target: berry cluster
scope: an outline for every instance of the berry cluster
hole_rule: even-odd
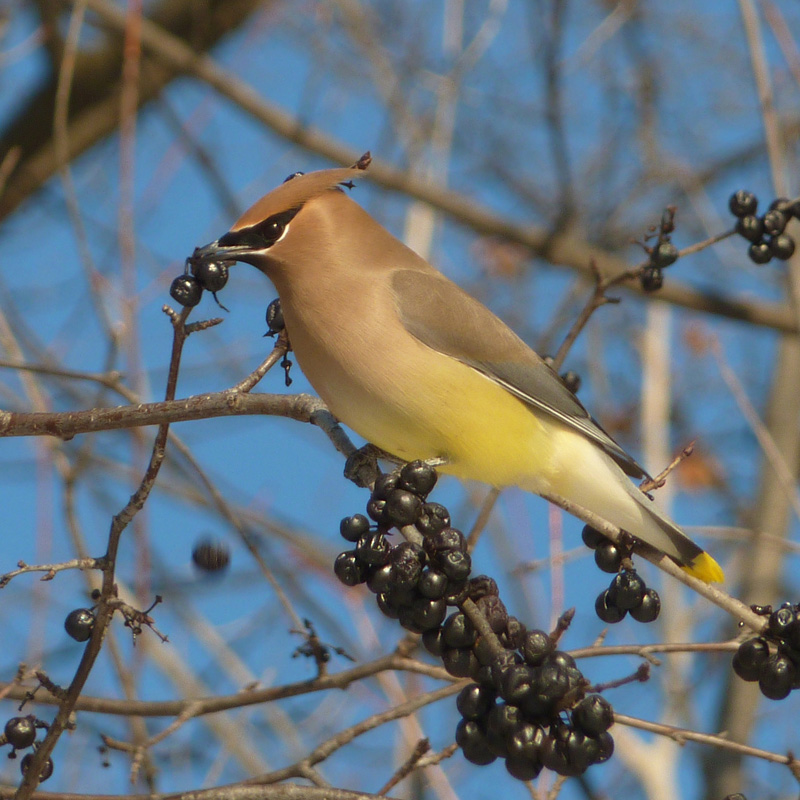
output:
[[[676,208],[670,205],[664,212],[658,228],[654,225],[647,239],[657,235],[657,242],[652,246],[642,245],[649,257],[649,262],[641,272],[640,280],[643,291],[652,292],[659,290],[663,285],[663,270],[675,263],[679,256],[679,252],[676,246],[669,239],[675,228],[674,218]]]
[[[460,693],[457,706],[463,717],[455,736],[466,758],[476,764],[485,764],[504,757],[509,773],[522,780],[533,779],[544,766],[564,775],[582,774],[589,765],[606,760],[613,751],[613,741],[607,731],[614,720],[610,705],[597,695],[584,697],[587,684],[571,656],[556,649],[554,638],[540,630],[527,631],[521,622],[507,613],[494,579],[483,575],[470,578],[471,560],[464,535],[450,525],[450,516],[445,506],[426,500],[438,477],[432,467],[418,461],[405,465],[400,471],[379,476],[367,506],[368,517],[360,513],[342,520],[339,533],[355,547],[338,555],[333,569],[341,582],[349,586],[364,583],[376,594],[380,610],[410,631],[421,634],[424,647],[441,660],[449,674],[475,680]],[[403,528],[419,540],[392,544],[387,537],[392,527]],[[448,614],[448,607],[458,607]]]
[[[204,290],[211,292],[217,304],[222,307],[216,295],[227,283],[229,266],[233,262],[221,261],[210,261],[192,256],[187,259],[185,272],[174,279],[170,287],[170,295],[177,302],[186,307],[195,307],[200,301]]]
[[[758,682],[761,693],[769,699],[780,700],[788,696],[791,690],[800,688],[800,604],[785,603],[774,612],[771,606],[754,606],[753,610],[757,613],[768,617],[767,629],[761,635],[744,641],[739,647],[732,661],[733,669],[739,677],[748,682]]]
[[[768,210],[761,216],[757,215],[758,199],[751,191],[739,190],[729,198],[729,210],[738,218],[735,228],[736,232],[751,243],[748,249],[748,256],[755,263],[761,265],[768,263],[773,257],[782,260],[790,259],[795,250],[794,238],[784,232],[791,217],[800,218],[800,201],[793,202],[785,198],[778,198],[771,203]]]
[[[13,717],[6,722],[4,729],[5,742],[13,748],[8,758],[16,758],[16,751],[39,746],[36,742],[36,727],[46,727],[46,723],[41,722],[32,715],[22,717]],[[53,762],[49,757],[42,768],[39,779],[41,781],[47,780],[53,774]],[[33,758],[33,753],[28,753],[22,759],[20,764],[21,772],[25,775]]]
[[[587,524],[582,531],[582,538],[587,547],[594,550],[596,564],[603,572],[616,573],[608,589],[600,593],[595,602],[595,609],[598,616],[602,621],[611,624],[619,622],[629,613],[632,618],[639,622],[646,623],[652,622],[658,617],[661,607],[660,598],[656,590],[647,587],[644,581],[632,566],[623,568],[623,561],[631,555],[621,547]]]

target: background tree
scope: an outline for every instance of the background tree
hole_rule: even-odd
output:
[[[776,755],[772,762],[713,742],[702,744],[617,723],[615,757],[560,786],[549,771],[528,788],[497,764],[479,768],[450,753],[457,716],[449,676],[396,623],[381,616],[364,587],[345,589],[332,574],[341,517],[362,511],[369,494],[341,478],[343,459],[320,428],[272,417],[276,413],[309,420],[317,404],[252,394],[235,410],[216,394],[242,382],[269,355],[262,314],[275,293],[260,274],[244,265],[233,268],[218,309],[208,293],[188,321],[222,317],[225,323],[193,334],[184,345],[174,396],[193,399],[182,407],[134,407],[165,398],[173,328],[161,308],[191,249],[224,233],[241,210],[291,172],[353,162],[368,148],[376,162],[353,196],[395,233],[500,314],[540,352],[555,353],[592,292],[594,267],[609,277],[648,261],[641,244],[668,204],[677,207],[672,241],[686,253],[664,273],[664,288],[646,294],[637,278],[608,293],[623,300],[594,312],[563,365],[583,377],[580,397],[605,427],[655,473],[692,439],[697,445],[659,494],[726,567],[728,592],[750,605],[796,601],[800,392],[797,258],[756,266],[739,235],[692,248],[734,228],[727,197],[742,187],[757,193],[763,211],[775,197],[797,197],[800,11],[791,3],[670,3],[468,2],[181,0],[116,5],[106,0],[19,0],[2,10],[0,119],[0,331],[3,449],[0,494],[6,515],[5,567],[98,558],[118,539],[114,573],[82,560],[42,584],[35,573],[16,576],[2,591],[4,720],[20,714],[69,724],[55,750],[48,790],[81,794],[171,793],[237,784],[242,797],[321,796],[378,793],[409,758],[414,769],[388,793],[397,797],[547,796],[708,797],[744,791],[750,800],[795,795],[796,778],[779,760],[796,747],[796,696],[771,702],[729,669],[737,619],[637,560],[643,576],[661,592],[664,609],[658,623],[645,627],[626,620],[605,635],[591,605],[607,583],[578,539],[580,523],[533,497],[442,480],[434,492],[463,530],[483,530],[472,553],[475,571],[495,577],[508,608],[527,625],[549,629],[568,606],[578,613],[558,645],[569,650],[601,644],[609,655],[578,660],[593,683],[626,678],[642,663],[643,653],[612,654],[611,646],[696,642],[704,647],[657,655],[649,681],[606,692],[617,713],[754,746]],[[102,614],[115,613],[93,666],[62,626],[69,611],[93,605],[91,590],[102,590]],[[225,542],[231,564],[215,573],[196,568],[191,553],[204,539]],[[157,479],[149,467],[156,423],[194,420],[160,431],[167,448]],[[111,521],[143,485],[150,493],[125,529]],[[277,363],[255,392],[287,393]],[[18,759],[3,763],[3,796],[21,781]],[[66,700],[47,695],[77,675],[88,680]],[[125,409],[92,422],[71,412],[119,405]],[[46,676],[34,702],[17,709],[37,670]],[[339,648],[318,680],[319,640]],[[310,390],[296,367],[289,393]],[[122,605],[111,608],[113,581]]]

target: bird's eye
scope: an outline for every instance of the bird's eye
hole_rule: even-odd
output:
[[[267,247],[269,247],[276,243],[283,235],[289,223],[300,209],[290,209],[290,210],[273,215],[252,227],[252,231],[262,239]]]

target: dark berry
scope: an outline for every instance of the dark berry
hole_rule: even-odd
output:
[[[382,594],[388,592],[391,588],[393,584],[393,568],[391,564],[387,563],[385,565],[371,569],[368,574],[366,580],[367,587],[375,594]]]
[[[455,677],[472,677],[480,665],[470,647],[465,648],[445,649],[442,655],[442,662],[444,667],[449,674]]]
[[[448,586],[448,581],[446,575],[438,569],[431,568],[427,568],[423,570],[416,588],[422,596],[432,599],[437,599],[444,596]]]
[[[416,526],[420,532],[426,535],[432,535],[449,527],[451,522],[449,513],[445,507],[438,503],[425,503],[423,507],[420,515],[416,522]]]
[[[624,570],[615,576],[610,585],[607,603],[611,603],[619,609],[628,611],[641,605],[646,588],[645,583],[635,570]]]
[[[450,648],[468,648],[474,646],[477,636],[477,634],[472,624],[463,612],[458,611],[452,614],[445,620],[442,631],[442,636],[444,644]]]
[[[731,195],[729,202],[729,208],[732,214],[738,217],[742,217],[755,214],[757,209],[757,198],[752,192],[745,190],[740,190]]]
[[[791,217],[793,213],[792,206],[792,202],[787,198],[777,198],[770,203],[769,208],[770,211],[776,209],[784,213],[787,217]]]
[[[369,531],[370,523],[366,516],[361,514],[357,514],[342,519],[340,526],[340,533],[343,538],[349,542],[356,543],[360,537]]]
[[[186,307],[194,307],[200,302],[202,295],[203,289],[200,283],[194,276],[183,274],[175,278],[171,284],[169,292],[171,297],[177,302]]]
[[[594,550],[601,544],[610,540],[600,532],[588,525],[586,525],[582,530],[581,536],[584,543],[587,547]]]
[[[584,698],[572,709],[572,719],[575,726],[586,735],[595,737],[608,730],[614,722],[613,710],[610,704],[601,695],[593,694]]]
[[[660,268],[656,266],[647,266],[643,271],[640,278],[642,289],[646,292],[653,292],[659,290],[663,285],[663,274]]]
[[[610,624],[614,624],[620,622],[625,616],[627,612],[619,608],[609,601],[609,593],[607,589],[597,597],[595,604],[595,608],[597,615],[601,621]]]
[[[611,735],[607,732],[605,732],[596,737],[599,747],[599,752],[593,757],[593,763],[602,763],[608,760],[614,752],[614,741]]]
[[[507,703],[517,706],[523,705],[533,690],[532,684],[537,679],[533,668],[525,664],[518,664],[510,667],[504,673],[500,689],[500,695]]]
[[[69,613],[65,620],[64,627],[69,636],[79,642],[86,642],[91,636],[95,621],[95,618],[90,609],[80,609],[76,609]]]
[[[438,476],[434,468],[422,461],[414,461],[404,466],[400,472],[399,479],[399,485],[401,488],[411,492],[422,498],[426,497],[433,489],[437,481]]]
[[[539,751],[544,740],[545,734],[543,727],[527,722],[523,722],[513,729],[507,741],[509,760],[522,761],[541,766],[539,759]]]
[[[510,775],[515,778],[522,781],[529,781],[534,779],[539,775],[543,768],[543,766],[540,762],[518,757],[508,757],[505,762],[505,766]]]
[[[419,597],[412,604],[412,619],[423,632],[434,629],[438,629],[446,617],[447,609],[447,605],[443,599],[436,600]]]
[[[455,739],[462,751],[465,758],[472,763],[478,765],[485,765],[494,761],[496,757],[488,748],[486,737],[477,722],[465,719],[460,721],[456,729]]]
[[[769,247],[771,252],[774,257],[780,260],[788,260],[795,253],[795,241],[789,234],[782,234],[777,236],[772,237],[769,242]]]
[[[472,683],[462,689],[456,700],[456,705],[459,712],[464,719],[475,720],[479,720],[485,717],[488,712],[494,704],[496,695],[493,690],[480,686],[476,683]]]
[[[520,649],[523,645],[524,638],[527,632],[526,626],[515,617],[509,616],[507,621],[506,630],[501,633],[500,637],[501,644],[510,649],[515,650]]]
[[[401,607],[389,593],[382,593],[377,595],[376,599],[379,610],[387,617],[391,619],[398,619],[399,617]]]
[[[764,227],[762,219],[754,215],[748,215],[739,219],[736,224],[735,229],[738,234],[752,243],[758,242],[762,239],[764,232]]]
[[[436,556],[436,564],[447,577],[451,581],[458,582],[465,581],[469,576],[471,569],[471,558],[468,553],[457,550],[448,550],[438,552]]]
[[[621,566],[623,555],[617,545],[609,540],[598,545],[595,549],[595,561],[598,567],[603,571],[612,574],[618,572]]]
[[[221,290],[226,284],[228,280],[228,272],[229,262],[222,261],[220,262],[200,260],[191,262],[191,271],[203,289],[207,290],[213,293]]]
[[[418,623],[413,608],[409,605],[400,605],[397,618],[401,626],[412,633],[421,634],[425,632],[426,628]]]
[[[630,616],[639,623],[650,623],[656,620],[660,614],[661,606],[660,597],[655,589],[650,588],[645,591],[641,604],[634,608],[629,610]]]
[[[280,300],[281,299],[277,298],[269,303],[266,312],[266,321],[268,328],[268,335],[273,335],[282,331],[285,327],[285,323]]]
[[[390,555],[390,561],[393,573],[393,586],[395,591],[406,591],[415,589],[421,576],[425,557],[424,552],[420,546],[409,542],[402,542],[392,549]]]
[[[740,644],[732,660],[732,667],[735,673],[743,680],[753,682],[758,680],[762,669],[768,660],[770,654],[768,642],[761,637],[754,637]]]
[[[526,631],[521,648],[522,655],[526,663],[532,666],[537,666],[542,664],[546,659],[553,652],[554,648],[551,638],[546,632],[536,629]]]
[[[368,566],[381,566],[389,562],[391,551],[391,545],[382,532],[368,532],[361,537],[358,542],[355,549],[355,553],[358,559]]]
[[[4,731],[7,740],[10,745],[16,749],[24,749],[31,746],[34,742],[36,737],[36,730],[33,717],[14,717],[8,720],[5,726]]]
[[[522,663],[521,657],[515,652],[508,650],[504,650],[495,655],[491,663],[492,677],[492,682],[495,688],[499,691],[502,685],[506,671],[515,665]]]
[[[448,580],[448,584],[445,596],[445,599],[448,605],[453,606],[459,606],[467,597],[467,587],[468,585],[466,581],[458,581]]]
[[[492,707],[486,717],[486,732],[488,748],[496,755],[503,757],[508,757],[508,742],[520,724],[524,722],[519,708],[505,703],[499,703]]]
[[[773,700],[779,700],[788,696],[796,677],[796,669],[792,661],[787,657],[776,653],[770,656],[766,663],[762,668],[759,679],[759,688],[764,696]]]
[[[391,525],[391,523],[386,512],[386,499],[378,499],[373,497],[368,502],[366,506],[367,513],[370,518],[379,525],[382,525],[387,527]]]
[[[230,552],[228,547],[223,542],[207,539],[198,543],[194,548],[192,552],[192,560],[199,569],[209,572],[213,572],[221,570],[228,566],[230,559]]]
[[[784,606],[771,613],[768,619],[768,629],[771,634],[778,638],[785,639],[789,634],[793,625],[795,624],[795,614],[792,608],[787,606]]]
[[[771,235],[778,235],[784,232],[788,221],[788,216],[778,209],[774,209],[767,212],[763,218],[763,224],[765,233]]]
[[[357,557],[355,551],[346,551],[339,554],[336,559],[334,565],[334,572],[337,577],[344,585],[353,586],[363,583],[366,577],[366,569],[363,563]]]
[[[663,269],[673,264],[678,259],[679,255],[677,247],[670,242],[666,241],[658,245],[652,256],[652,262],[653,266]]]
[[[769,262],[772,258],[772,252],[769,244],[764,241],[759,241],[750,245],[748,249],[748,256],[753,262],[759,265],[763,265]]]
[[[422,643],[426,650],[432,655],[440,658],[444,650],[444,647],[441,636],[441,628],[426,631],[422,636]]]
[[[53,762],[51,758],[48,758],[43,765],[39,774],[39,781],[43,782],[53,775]],[[21,772],[24,776],[26,774],[33,759],[33,754],[30,753],[24,756],[20,764]]]
[[[403,489],[395,489],[389,495],[386,500],[386,504],[384,512],[389,522],[397,527],[401,527],[414,524],[419,517],[422,509],[422,502],[418,496],[411,492]]]
[[[378,476],[375,482],[372,494],[372,498],[378,500],[387,500],[389,496],[398,486],[399,477],[397,473],[385,473]]]

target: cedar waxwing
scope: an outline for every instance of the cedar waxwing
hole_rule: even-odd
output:
[[[645,471],[600,428],[552,369],[491,312],[383,228],[341,189],[369,165],[368,154],[352,167],[297,174],[255,203],[221,239],[195,251],[194,259],[242,261],[257,267],[271,279],[280,297],[287,333],[301,369],[334,415],[368,441],[401,460],[442,460],[441,471],[500,487],[515,486],[538,494],[557,495],[589,510],[665,553],[690,573],[706,581],[723,581],[723,573],[716,561],[691,540],[629,479],[646,477]]]

